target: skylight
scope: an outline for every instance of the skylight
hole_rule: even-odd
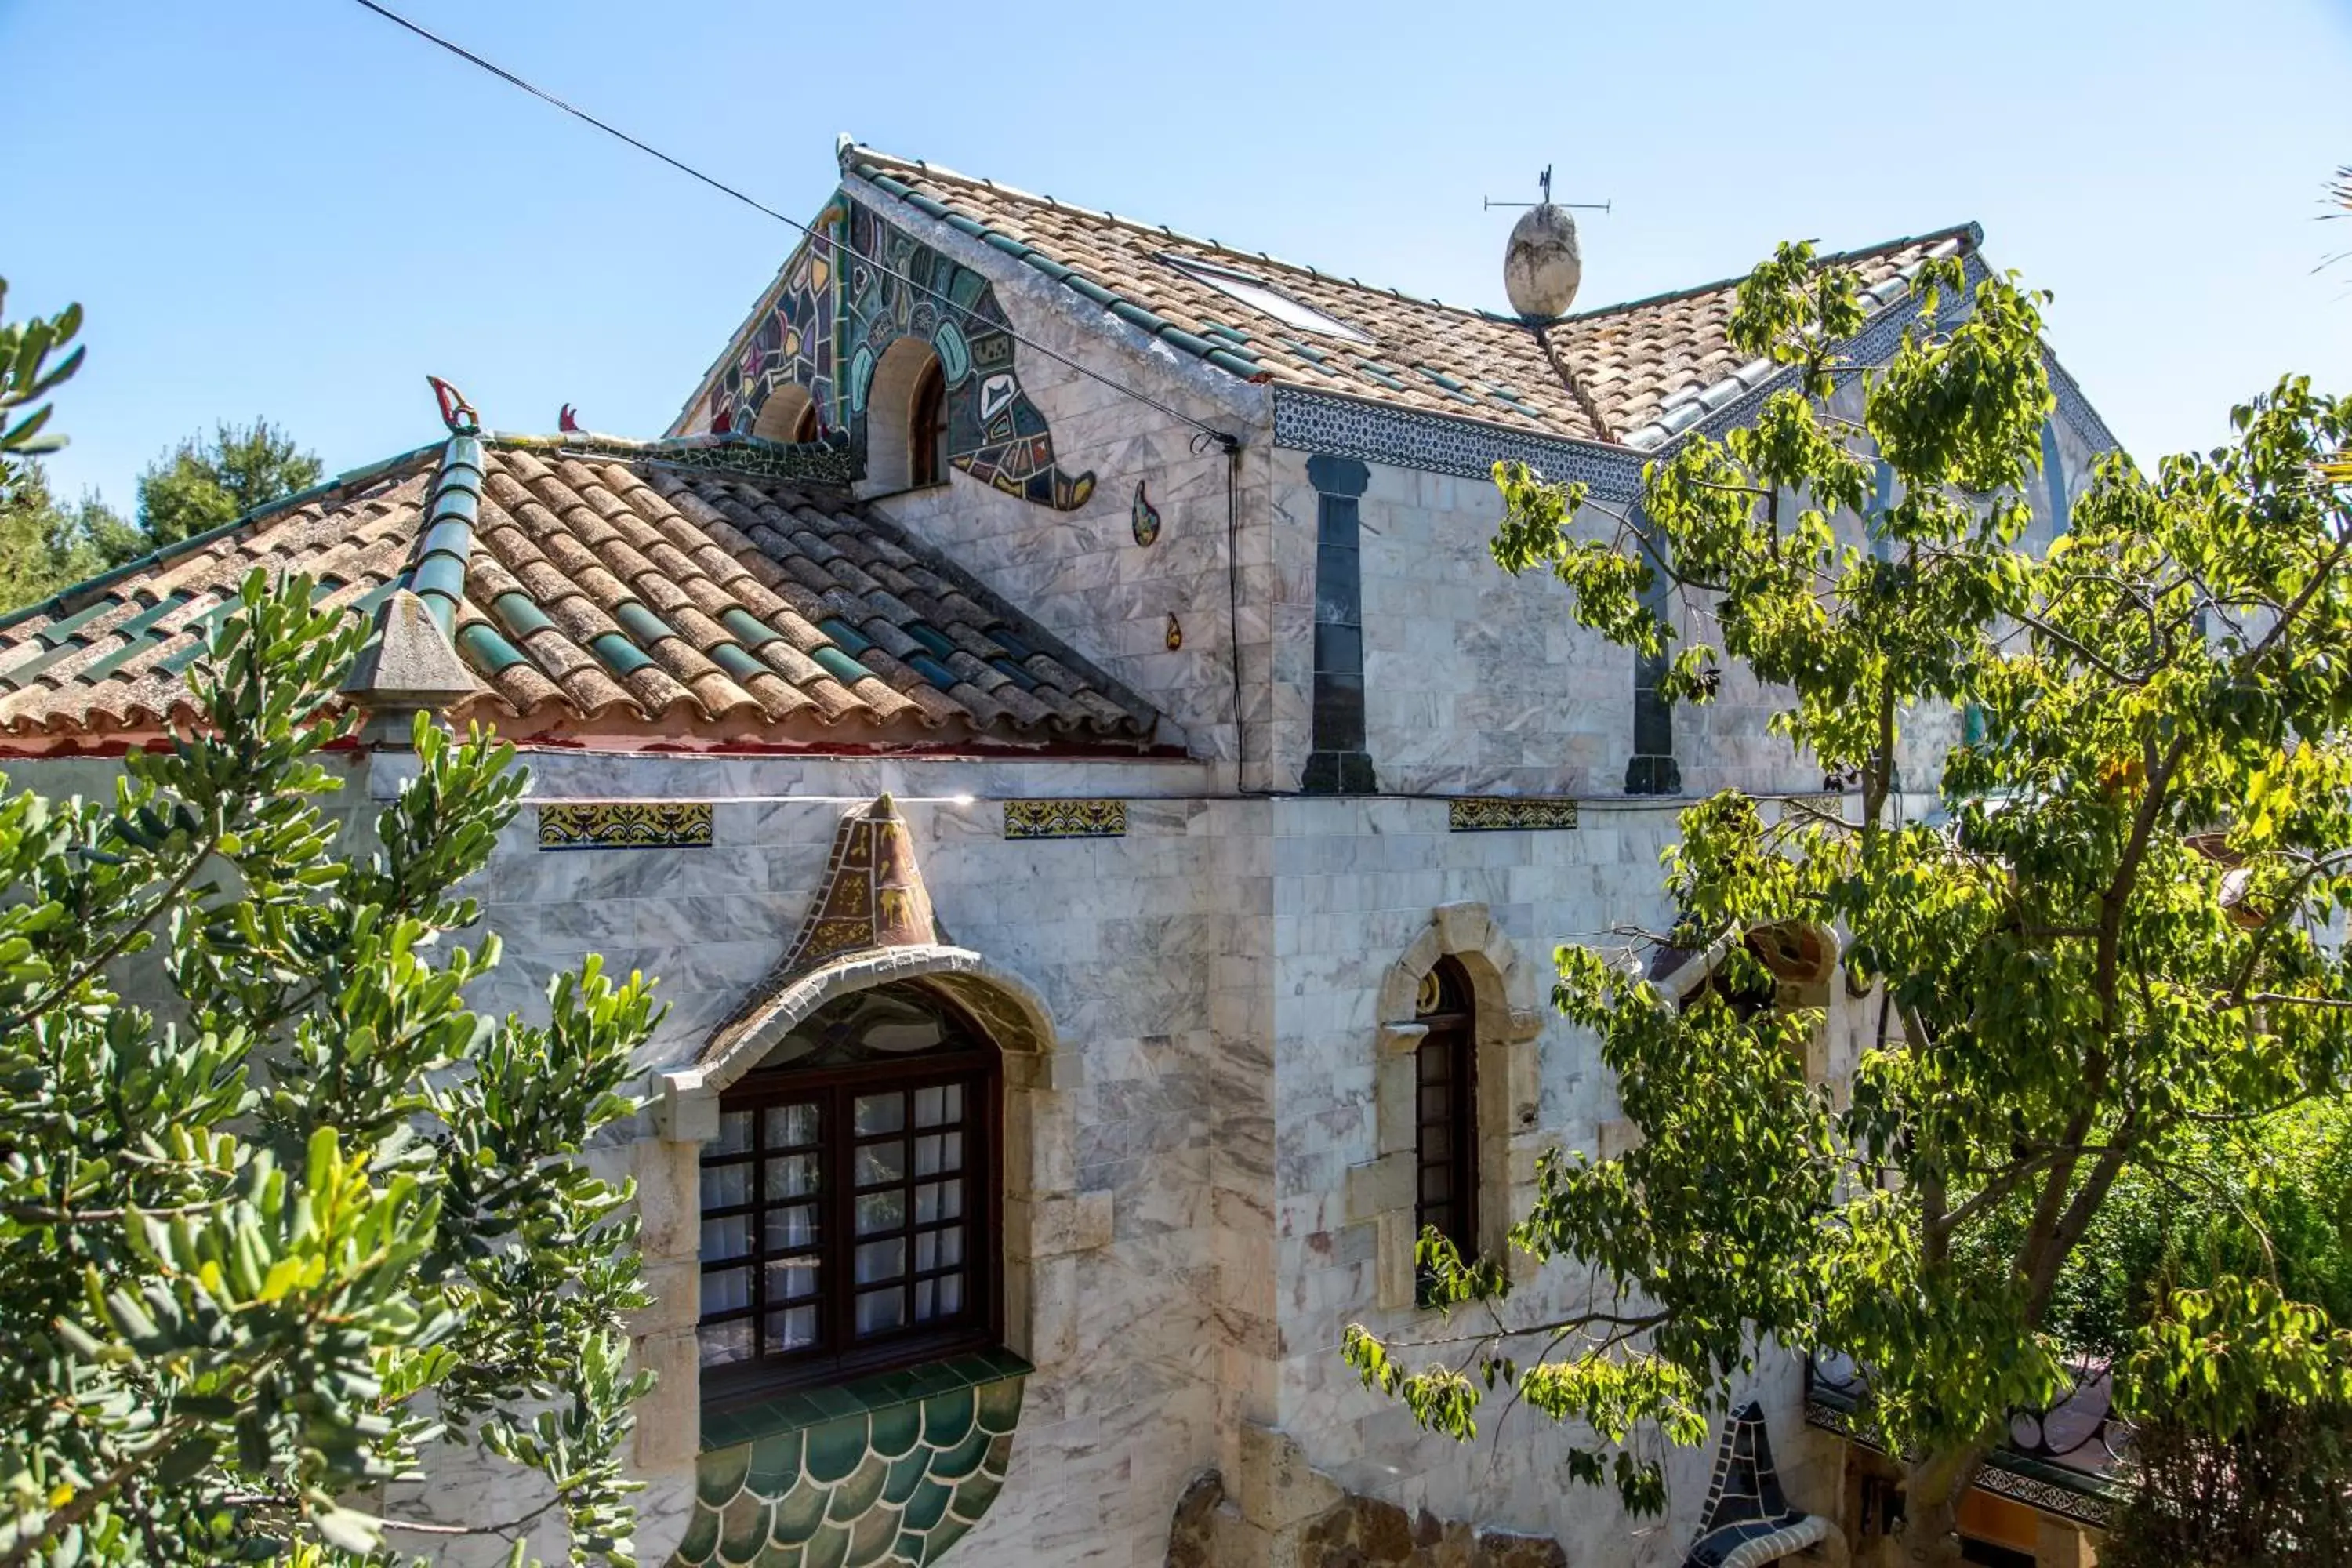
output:
[[[1297,330],[1369,345],[1376,342],[1370,335],[1281,292],[1251,275],[1191,257],[1160,254],[1159,260],[1237,300]]]

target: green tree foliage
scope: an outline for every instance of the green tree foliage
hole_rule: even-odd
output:
[[[2181,1357],[2179,1338],[2200,1336],[2220,1312],[2278,1314],[2277,1345],[2296,1350],[2324,1378],[2330,1358],[2352,1353],[2352,1107],[2340,1100],[2301,1107],[2258,1125],[2226,1123],[2198,1128],[2168,1167],[2126,1170],[2061,1280],[2052,1309],[2053,1327],[2073,1349],[2110,1360],[2126,1373],[2117,1394],[2134,1420],[2135,1500],[2120,1513],[2100,1556],[2114,1568],[2264,1568],[2352,1563],[2352,1405],[2272,1387],[2281,1374],[2208,1380],[2200,1356]],[[1977,1246],[2011,1246],[2014,1224],[1969,1238]],[[2176,1386],[2169,1373],[2195,1367],[2199,1375]]]
[[[136,557],[148,548],[144,534],[91,495],[71,507],[58,501],[50,489],[46,472],[37,461],[20,464],[15,483],[0,498],[0,612],[33,604],[62,589]]]
[[[286,431],[259,417],[248,427],[219,423],[211,437],[190,437],[142,471],[138,485],[140,521],[153,547],[169,544],[229,523],[250,511],[316,485],[323,470],[315,454],[303,450]]]
[[[0,466],[12,458],[52,450],[64,444],[62,437],[43,432],[53,408],[48,403],[27,408],[73,374],[81,365],[86,349],[76,346],[53,364],[49,357],[64,349],[79,332],[83,314],[79,304],[72,304],[52,318],[32,318],[23,322],[0,321]],[[7,283],[0,279],[0,308],[5,306]]]
[[[257,572],[192,676],[204,721],[164,751],[131,753],[114,798],[52,800],[21,790],[0,799],[0,1565],[383,1562],[444,1544],[439,1534],[381,1521],[370,1502],[380,1484],[415,1475],[436,1443],[472,1443],[544,1480],[577,1563],[633,1562],[623,1459],[641,1378],[624,1370],[625,1317],[643,1303],[626,1187],[594,1178],[578,1157],[590,1141],[631,1115],[630,1056],[655,1019],[645,982],[611,983],[594,959],[551,983],[544,1024],[476,1016],[464,993],[499,961],[494,935],[463,943],[479,911],[456,887],[482,869],[524,786],[505,743],[415,723],[416,777],[368,823],[330,808],[339,784],[323,750],[350,729],[330,705],[364,632],[356,619],[311,608],[312,583],[267,584]],[[117,989],[134,976],[157,984],[158,1007],[135,1006]],[[528,1518],[501,1524],[520,1564]]]
[[[1845,1104],[1804,1079],[1801,1046],[1819,1013],[1737,1009],[1716,992],[1676,1012],[1644,978],[1640,955],[1562,948],[1557,1005],[1594,1034],[1643,1142],[1620,1159],[1551,1158],[1512,1245],[1594,1282],[1589,1305],[1562,1318],[1519,1308],[1495,1261],[1465,1266],[1424,1237],[1442,1295],[1475,1313],[1466,1356],[1349,1334],[1349,1360],[1427,1426],[1466,1436],[1489,1388],[1597,1433],[1572,1467],[1650,1508],[1664,1500],[1655,1440],[1694,1441],[1764,1343],[1853,1354],[1874,1393],[1867,1416],[1907,1463],[1906,1550],[1916,1562],[1957,1562],[1956,1504],[2015,1407],[2043,1405],[2064,1386],[2058,1285],[2126,1173],[2165,1171],[2200,1130],[2342,1095],[2352,1031],[2352,972],[2320,931],[2352,901],[2352,767],[2340,733],[2352,696],[2352,505],[2317,463],[2345,447],[2352,411],[2293,379],[2237,414],[2231,444],[2145,472],[2118,454],[2102,460],[2063,538],[2040,554],[2021,547],[2051,394],[2039,338],[2044,297],[1995,277],[1969,290],[1956,262],[1923,270],[1921,317],[1883,368],[1851,365],[1837,352],[1864,319],[1854,276],[1788,245],[1742,284],[1729,331],[1737,349],[1796,369],[1746,430],[1685,442],[1645,468],[1639,518],[1609,518],[1577,488],[1500,469],[1507,512],[1494,552],[1507,570],[1551,570],[1579,623],[1670,662],[1670,696],[1704,703],[1730,663],[1781,695],[1775,731],[1860,794],[1855,826],[1727,794],[1687,809],[1664,876],[1678,921],[1649,941],[1721,953],[1735,992],[1769,980],[1743,937],[1795,922],[1841,933],[1842,984],[1877,1025]],[[2135,1363],[2149,1385],[2207,1378],[2301,1401],[2335,1386],[2325,1347],[2273,1295],[2268,1306],[2237,1294]],[[1968,703],[1982,715],[1981,737],[1948,755],[1937,812],[1906,819],[1894,787],[1899,738],[1920,714]],[[1885,557],[1834,532],[1838,515],[1863,514]],[[1900,482],[1882,505],[1862,455],[1874,448]],[[1674,614],[1654,615],[1643,592],[1663,574]],[[2014,1227],[2003,1248],[1966,1245],[1992,1226]]]

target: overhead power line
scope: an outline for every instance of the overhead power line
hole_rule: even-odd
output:
[[[429,30],[373,0],[354,0],[355,4],[528,94],[740,203],[814,239],[831,245],[830,237],[722,181],[611,124],[453,41]],[[1006,323],[989,320],[940,290],[869,258],[860,258],[861,261],[940,303],[968,321],[981,321],[992,330],[1003,331],[1026,348],[1198,430],[1230,453],[1240,447],[1238,438],[1025,336]]]

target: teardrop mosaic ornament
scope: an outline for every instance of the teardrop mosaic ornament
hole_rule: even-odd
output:
[[[1132,534],[1139,545],[1147,547],[1154,543],[1160,534],[1161,527],[1160,512],[1149,500],[1145,482],[1139,480],[1137,485],[1131,510]]]
[[[1177,616],[1171,613],[1168,616],[1165,637],[1166,647],[1172,651],[1180,649],[1182,646],[1183,637],[1182,629]]]

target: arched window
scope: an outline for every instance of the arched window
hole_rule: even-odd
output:
[[[993,1343],[999,1332],[998,1051],[972,1023],[927,993],[899,986],[850,994],[816,1009],[720,1097],[720,1131],[701,1155],[700,1355],[706,1395],[722,1399],[901,1365]]]
[[[808,389],[796,384],[788,384],[775,387],[763,402],[751,432],[756,437],[786,443],[803,444],[817,441],[821,433],[817,406]]]
[[[909,484],[915,488],[944,482],[948,469],[945,380],[939,358],[934,354],[928,359],[918,380],[911,399],[909,417]]]
[[[1445,956],[1423,976],[1416,1004],[1416,1021],[1428,1030],[1416,1049],[1416,1179],[1415,1235],[1431,1226],[1453,1242],[1465,1260],[1478,1256],[1476,1055],[1471,988],[1459,963]]]

